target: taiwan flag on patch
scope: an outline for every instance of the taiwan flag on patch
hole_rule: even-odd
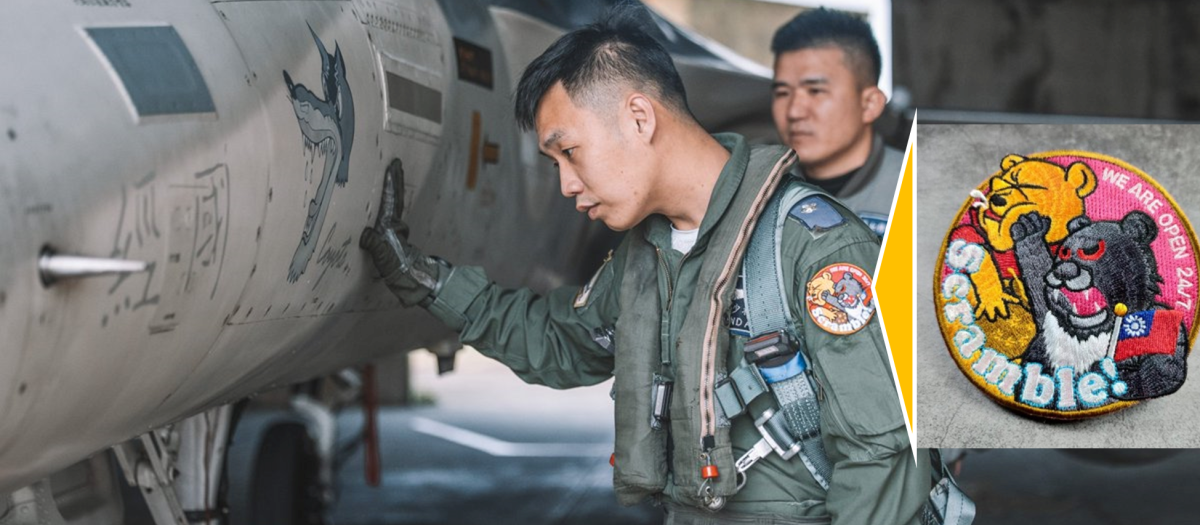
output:
[[[1123,318],[1114,357],[1117,362],[1136,356],[1148,354],[1171,354],[1175,352],[1179,331],[1183,318],[1182,312],[1170,310],[1153,309],[1128,314]]]

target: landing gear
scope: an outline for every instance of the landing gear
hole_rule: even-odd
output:
[[[249,499],[250,503],[248,524],[319,525],[323,523],[322,489],[319,480],[319,464],[314,443],[303,426],[298,424],[287,424],[274,427],[266,433],[259,448]]]
[[[225,514],[221,499],[226,450],[233,409],[228,405],[206,411],[177,423],[154,430],[112,448],[113,453],[128,485],[137,488],[143,497],[152,522],[158,525],[187,525],[191,524],[218,525],[225,523]],[[130,507],[141,507],[131,502]]]

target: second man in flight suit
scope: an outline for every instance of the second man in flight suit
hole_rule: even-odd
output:
[[[778,29],[772,40],[772,50],[775,54],[772,113],[781,141],[798,152],[797,173],[806,180],[836,197],[855,212],[882,238],[885,231],[903,161],[903,153],[886,145],[872,127],[886,106],[886,95],[877,87],[881,69],[880,51],[869,26],[863,21],[847,13],[820,8],[803,12]]]

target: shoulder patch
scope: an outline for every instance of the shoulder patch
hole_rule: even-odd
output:
[[[846,219],[829,201],[826,197],[819,195],[814,195],[802,199],[793,206],[788,215],[802,223],[810,232],[818,233],[826,231],[842,225],[846,223]]]
[[[968,380],[997,403],[1026,414],[1048,419],[1078,419],[1107,413],[1179,391],[1186,379],[1187,355],[1195,339],[1200,313],[1196,277],[1200,272],[1199,246],[1186,217],[1166,190],[1145,173],[1120,159],[1085,151],[1054,151],[996,158],[998,170],[970,192],[950,227],[934,270],[936,316],[950,357]]]
[[[806,309],[813,322],[822,329],[832,334],[843,335],[855,333],[867,325],[875,313],[871,276],[856,265],[845,263],[837,263],[825,267],[818,271],[806,284]]]
[[[614,252],[610,250],[603,261],[600,267],[595,273],[586,285],[578,291],[572,306],[577,309],[589,305],[590,295],[595,285],[611,260]]]

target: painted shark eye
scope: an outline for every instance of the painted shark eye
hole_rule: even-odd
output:
[[[1071,249],[1066,247],[1060,247],[1057,252],[1058,258],[1062,260],[1069,260],[1071,257]]]
[[[1007,200],[1004,195],[995,194],[990,197],[989,200],[992,206],[1001,207],[1005,206],[1007,204]]]
[[[1095,260],[1101,257],[1105,250],[1105,242],[1101,239],[1096,247],[1089,248],[1082,248],[1078,250],[1078,254],[1081,259],[1090,261]]]

